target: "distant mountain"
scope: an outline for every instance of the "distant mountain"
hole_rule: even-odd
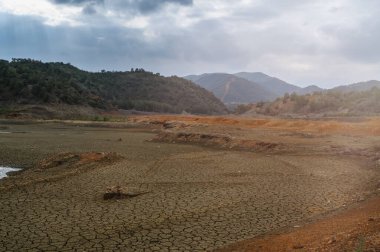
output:
[[[272,77],[260,72],[241,72],[234,74],[234,75],[248,80],[256,83],[260,85],[278,96],[282,96],[286,93],[291,93],[295,92],[297,93],[301,93],[303,89],[302,88],[288,83],[284,81],[274,77]]]
[[[196,83],[198,79],[199,79],[205,75],[206,74],[201,74],[203,75],[189,75],[184,77],[184,78],[193,82]]]
[[[29,104],[44,104],[48,105],[61,104],[87,106],[105,109],[112,108],[131,109],[147,111],[178,113],[185,111],[190,113],[205,114],[219,114],[227,112],[226,106],[209,91],[196,85],[190,81],[177,77],[165,77],[140,69],[124,72],[109,72],[105,71],[94,73],[81,70],[69,64],[57,63],[48,63],[27,59],[15,59],[10,62],[0,59],[0,105]]]
[[[260,72],[240,72],[235,74],[217,73],[211,73],[199,75],[190,75],[183,77],[209,90],[226,104],[239,104],[250,103],[273,100],[284,95],[284,94],[289,93],[305,94],[324,90],[316,86],[311,86],[303,88],[293,85],[274,77],[272,77]]]
[[[277,97],[277,95],[264,87],[256,83],[237,76],[231,74],[221,73],[211,73],[210,74],[194,75],[183,77],[194,82],[204,88],[210,91],[223,102],[226,104],[243,103],[249,103],[263,101],[267,101],[273,99]]]
[[[364,91],[372,89],[374,87],[380,88],[380,81],[375,80],[371,80],[369,81],[356,83],[348,85],[339,86],[332,89],[330,90],[335,91],[345,92],[358,91]]]

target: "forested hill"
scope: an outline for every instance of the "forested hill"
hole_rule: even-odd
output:
[[[357,91],[345,92],[332,90],[323,92],[315,92],[312,94],[303,95],[291,94],[292,95],[287,94],[280,98],[279,98],[272,102],[261,102],[254,104],[242,105],[238,107],[236,112],[240,114],[244,113],[249,114],[261,114],[275,116],[296,114],[307,115],[316,114],[330,116],[348,116],[371,115],[380,115],[380,89],[374,86],[372,89],[364,91]]]
[[[227,112],[226,106],[210,92],[198,86],[187,80],[177,77],[165,77],[139,69],[123,72],[113,72],[103,71],[96,73],[83,71],[69,64],[59,63],[48,63],[27,59],[14,59],[10,62],[0,59],[0,104],[4,105],[11,104],[63,104],[88,106],[105,109],[111,108],[132,109],[147,111],[178,113],[185,111],[190,113],[205,114],[219,114]]]

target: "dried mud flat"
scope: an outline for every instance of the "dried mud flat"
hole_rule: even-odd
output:
[[[360,251],[375,252],[380,251],[380,197],[375,197],[356,204],[349,209],[333,214],[315,222],[301,227],[293,228],[290,230],[284,230],[280,233],[274,234],[268,234],[239,242],[218,250],[218,252],[231,251],[250,251],[254,252],[265,251],[322,251],[326,252],[335,251]]]
[[[266,119],[265,125],[238,118],[144,116],[131,118],[130,122],[92,127],[77,123],[51,123],[15,124],[2,122],[9,132],[26,132],[22,134],[0,134],[0,164],[27,167],[25,171],[0,181],[0,251],[209,251],[217,249],[240,250],[241,241],[247,240],[244,249],[254,236],[260,237],[295,226],[303,226],[310,222],[325,220],[331,213],[344,212],[353,205],[377,196],[380,183],[379,150],[380,138],[375,118],[353,123],[333,121],[329,127],[321,122],[292,120],[284,121]],[[150,192],[145,194],[119,200],[103,200],[107,188],[120,186],[134,192]],[[352,233],[353,242],[362,236],[370,238],[374,235],[364,230]],[[369,212],[363,217],[372,219],[369,225],[378,225],[380,219]],[[378,244],[367,244],[375,248]]]

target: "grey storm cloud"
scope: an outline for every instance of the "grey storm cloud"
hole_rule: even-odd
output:
[[[169,4],[175,4],[185,6],[190,6],[193,4],[193,0],[115,0],[111,1],[99,0],[49,0],[55,4],[76,5],[82,5],[87,6],[82,10],[86,14],[90,14],[97,13],[93,6],[96,5],[101,5],[105,7],[105,8],[109,8],[121,11],[125,11],[129,12],[136,11],[145,14],[159,10],[163,6]]]
[[[86,6],[82,9],[82,13],[88,15],[92,15],[96,13],[97,13],[97,12],[94,6],[92,5],[88,5]]]
[[[153,1],[149,0],[137,0],[135,1],[130,1],[130,3],[132,6],[136,6],[140,12],[144,13],[148,13],[156,10],[160,8],[162,5],[167,4],[171,4],[188,5],[192,5],[194,1],[190,0],[157,0]]]
[[[335,37],[341,41],[341,45],[339,49],[339,52],[352,60],[367,63],[380,62],[380,55],[379,51],[380,39],[380,19],[375,17],[368,17],[364,21],[357,25],[361,28],[357,29],[338,29],[335,27],[330,27],[325,30],[330,35]]]
[[[77,5],[86,4],[91,3],[89,4],[98,3],[103,3],[103,0],[52,0],[50,1],[56,4],[60,4]]]
[[[173,57],[172,52],[166,50],[165,45],[166,41],[162,40],[152,43],[145,41],[140,30],[116,26],[91,27],[47,26],[43,24],[39,18],[28,17],[6,14],[0,17],[0,43],[5,50],[0,51],[0,59],[21,58],[30,58],[39,59],[45,61],[56,61],[69,62],[73,64],[86,69],[95,71],[105,68],[109,70],[116,70],[120,69],[120,65],[126,65],[130,66],[123,69],[126,70],[132,67],[144,67],[148,69],[153,69],[153,65],[146,65],[146,62],[152,61],[155,58],[169,58]]]
[[[97,13],[97,11],[95,7],[97,5],[102,5],[104,4],[104,0],[50,0],[52,3],[57,4],[64,5],[68,5],[83,6],[82,13],[86,15],[92,15],[96,13]]]
[[[250,1],[236,0],[233,4],[227,0],[209,1],[203,0],[47,0],[54,4],[54,8],[62,12],[62,22],[47,10],[45,16],[40,14],[43,10],[31,15],[0,11],[0,58],[27,57],[48,61],[58,61],[69,62],[83,69],[95,71],[102,69],[113,70],[124,70],[133,67],[140,67],[167,75],[183,75],[195,73],[213,72],[261,71],[299,85],[317,84],[325,87],[370,79],[380,79],[380,55],[377,48],[380,43],[380,16],[376,13],[380,6],[380,1],[370,0],[357,1],[353,0],[303,0],[254,0]],[[72,12],[70,8],[77,9],[81,7],[82,13]]]

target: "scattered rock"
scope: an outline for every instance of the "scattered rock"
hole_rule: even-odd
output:
[[[304,248],[304,246],[300,244],[296,244],[298,245],[294,245],[293,248],[294,249],[300,249]]]
[[[106,192],[104,193],[103,198],[105,200],[111,200],[115,199],[116,200],[130,198],[136,197],[140,195],[148,193],[149,192],[127,192],[120,186],[117,186],[113,187],[107,188]]]
[[[336,238],[335,237],[331,237],[333,238],[329,239],[330,240],[326,243],[331,244],[332,244],[336,242]]]

